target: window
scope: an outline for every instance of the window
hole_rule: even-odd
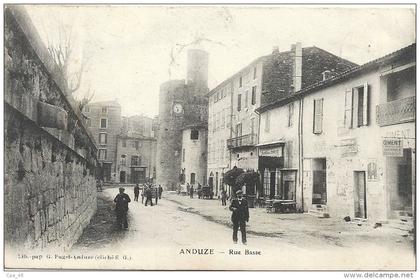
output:
[[[99,156],[98,156],[100,160],[106,160],[107,158],[107,150],[105,149],[99,149],[98,152],[99,152]]]
[[[120,162],[120,163],[122,166],[126,166],[126,155],[121,155]]]
[[[182,151],[182,162],[185,162],[185,148],[183,148]]]
[[[123,139],[122,142],[122,147],[126,147],[127,146],[127,142],[126,139]]]
[[[91,127],[91,119],[86,119],[86,123],[87,127]]]
[[[238,137],[242,136],[242,124],[240,123],[236,125],[236,137]]]
[[[313,125],[313,132],[314,134],[318,134],[322,133],[322,129],[323,113],[323,99],[317,99],[315,100],[314,101],[314,106]]]
[[[345,95],[345,102],[344,125],[347,128],[355,128],[363,126],[367,126],[369,121],[369,88],[367,82],[362,86],[346,90]]]
[[[85,112],[90,112],[90,107],[89,106],[85,106],[84,109]]]
[[[253,105],[257,104],[256,103],[256,92],[257,86],[253,86],[252,88],[251,103]]]
[[[225,109],[223,109],[221,113],[221,129],[224,129],[225,127]]]
[[[101,118],[100,121],[100,128],[107,128],[107,119],[105,118]]]
[[[238,98],[237,102],[238,100],[237,109],[239,111],[241,111],[241,94],[238,94]]]
[[[190,137],[191,140],[198,140],[199,136],[199,131],[197,130],[191,130]]]
[[[131,156],[131,165],[134,166],[139,166],[140,164],[140,160],[139,156],[135,155],[133,156]]]
[[[242,75],[239,79],[239,88],[243,87],[242,86],[242,79],[243,81],[242,77]]]
[[[217,101],[217,96],[215,93],[213,96],[213,102],[216,103]]]
[[[230,128],[230,108],[226,108],[225,111],[226,109],[226,128]]]
[[[248,108],[248,90],[246,90],[245,93],[245,98],[244,103],[245,101],[244,107],[247,108]]]
[[[288,127],[292,127],[293,125],[294,108],[294,103],[290,103],[288,106]]]
[[[208,145],[208,150],[209,158],[208,158],[211,163],[212,160],[211,155],[212,145],[210,142]]]
[[[220,92],[217,92],[216,99],[216,101],[220,100]]]
[[[265,126],[264,131],[266,132],[270,132],[270,113],[268,110],[265,114]]]
[[[256,79],[257,75],[257,69],[256,65],[253,69],[253,79]]]
[[[104,115],[105,114],[108,112],[108,108],[106,107],[102,107],[101,111]]]
[[[107,142],[107,134],[105,133],[99,133],[99,143],[102,144],[106,144]]]
[[[256,118],[254,117],[255,118],[251,118],[251,134],[254,134],[255,132],[255,122]]]
[[[139,141],[136,140],[132,142],[132,147],[136,149],[140,148],[138,147],[140,146]]]

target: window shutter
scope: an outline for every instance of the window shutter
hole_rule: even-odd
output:
[[[316,135],[317,134],[322,132],[322,127],[323,109],[323,99],[317,99],[319,100],[314,100],[314,124],[313,131]]]
[[[353,88],[352,93],[353,100],[352,107],[352,126],[353,128],[357,128],[358,126],[358,92],[357,88]]]
[[[367,83],[365,83],[364,86],[363,104],[363,125],[366,126],[369,124],[369,87]]]
[[[313,133],[317,133],[317,124],[316,126],[317,120],[316,121],[317,116],[317,100],[313,100]]]
[[[323,117],[323,99],[320,99],[319,102],[319,111],[318,116],[319,118],[318,122],[319,120],[319,133],[323,132],[322,131]]]
[[[344,122],[345,128],[349,128],[348,129],[352,128],[352,100],[353,98],[351,89],[347,89],[345,93],[345,107]]]

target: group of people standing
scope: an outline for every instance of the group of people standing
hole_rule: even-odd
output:
[[[155,197],[155,204],[157,204],[159,198],[160,200],[162,195],[163,189],[161,185],[157,186],[159,187],[153,187],[152,183],[147,183],[143,186],[141,195],[142,197],[142,204],[144,203],[145,206],[146,206],[150,203],[151,206],[153,206],[153,197]],[[134,201],[138,201],[138,199],[140,192],[140,188],[138,183],[134,188],[134,193],[135,197]],[[146,198],[146,199],[145,203],[144,198]]]
[[[125,189],[123,187],[119,187],[119,192],[115,198],[114,197],[115,209],[118,229],[122,229],[120,228],[128,229],[127,212],[128,214],[128,205],[131,201],[129,195],[125,193]],[[142,204],[144,203],[146,207],[150,201],[151,206],[153,206],[153,196],[155,196],[155,205],[162,196],[163,189],[160,184],[158,187],[152,187],[152,184],[148,183],[143,186],[141,196],[142,194]],[[140,187],[138,183],[134,188],[134,201],[138,201],[140,193]],[[146,196],[146,202],[143,201]]]
[[[186,188],[187,189],[187,193],[190,197],[191,198],[195,197],[194,196],[194,185],[190,185],[188,182]],[[197,190],[198,197],[200,198],[200,194],[201,190],[202,187],[200,183],[198,183]]]
[[[243,196],[243,192],[239,189],[235,194],[230,203],[229,210],[232,211],[231,220],[233,224],[233,236],[232,234],[233,242],[236,244],[238,240],[238,231],[241,231],[242,242],[245,246],[247,244],[246,233],[246,222],[249,222],[249,212],[247,200]],[[119,190],[119,194],[115,197],[114,201],[116,205],[115,212],[116,210],[117,225],[121,228],[128,229],[128,223],[127,219],[128,205],[131,201],[130,197],[125,193],[125,189],[121,187]],[[153,191],[155,191],[155,204],[160,199],[163,191],[161,185],[153,189],[152,184],[145,184],[142,190],[142,204],[145,196],[146,198],[145,207],[150,200],[151,207],[153,204]],[[134,201],[138,201],[140,190],[138,183],[134,188]],[[222,201],[222,205],[226,205],[227,195],[226,191],[223,188],[221,195]],[[193,197],[194,187],[189,188],[191,198]]]

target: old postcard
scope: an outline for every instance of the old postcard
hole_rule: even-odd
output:
[[[415,231],[416,185],[416,58],[415,5],[193,5],[111,5],[107,4],[27,5],[6,4],[4,10],[4,268],[9,269],[169,270],[360,270],[413,272],[416,268]]]

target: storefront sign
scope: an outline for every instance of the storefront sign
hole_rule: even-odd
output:
[[[383,154],[384,156],[393,157],[402,157],[403,155],[403,144],[401,139],[397,139],[389,138],[388,139],[384,139],[382,140]]]
[[[358,153],[358,149],[357,142],[355,138],[351,138],[353,139],[347,139],[341,140],[340,144],[341,148],[341,153],[342,157],[354,156],[355,155]]]
[[[134,167],[133,170],[136,171],[142,171],[145,169],[142,167]]]
[[[259,156],[274,157],[282,157],[282,153],[283,153],[282,147],[275,147],[273,148],[261,148],[259,151]]]

